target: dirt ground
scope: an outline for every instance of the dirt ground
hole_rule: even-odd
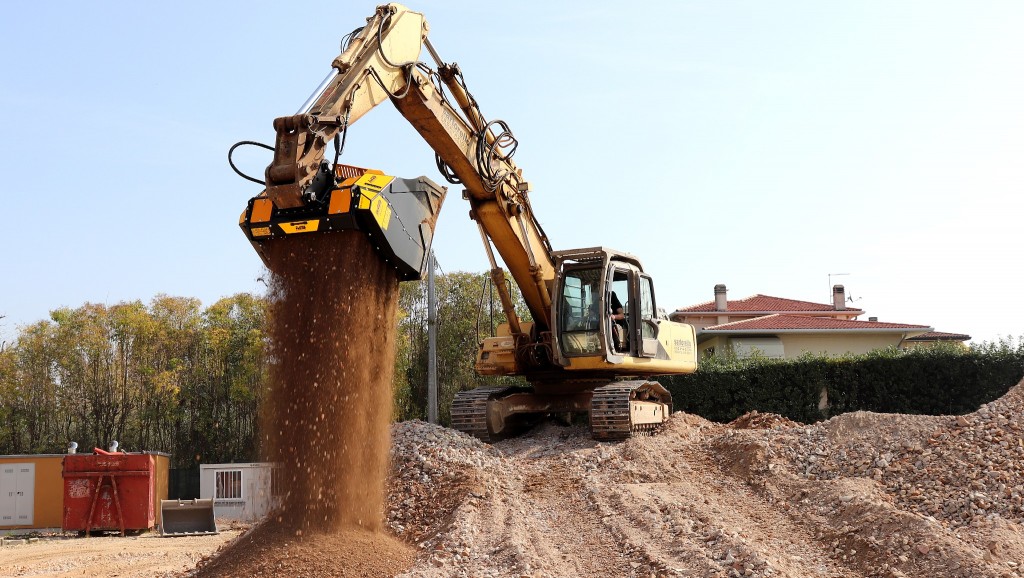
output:
[[[979,577],[1020,578],[1024,561],[1024,426],[1020,419],[1024,403],[1024,382],[1000,399],[966,416],[909,416],[855,412],[813,425],[799,425],[772,415],[750,414],[730,424],[716,424],[691,415],[676,414],[659,435],[616,443],[595,443],[584,428],[544,424],[524,437],[488,445],[457,432],[417,421],[392,426],[392,464],[386,516],[388,534],[295,535],[256,530],[248,536],[253,546],[233,549],[200,562],[202,576],[253,576],[552,577],[598,576],[619,577]],[[202,546],[155,538],[101,538],[88,541],[31,545],[0,549],[0,576],[107,576],[198,575],[186,569],[217,548],[212,542]],[[158,566],[162,546],[176,549]],[[152,543],[156,552],[141,556]],[[217,570],[217,559],[230,561]]]
[[[176,576],[195,567],[198,562],[224,544],[233,541],[244,531],[240,528],[224,530],[219,535],[173,538],[163,538],[157,533],[149,533],[138,536],[121,537],[116,535],[96,536],[86,538],[68,537],[42,537],[34,543],[4,546],[0,550],[0,577],[26,577],[43,576],[57,578],[85,577],[94,578],[110,577],[131,578],[147,578]]]

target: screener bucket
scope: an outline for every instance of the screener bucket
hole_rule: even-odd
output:
[[[191,500],[161,500],[161,536],[180,536],[217,534],[218,530],[216,526],[212,499],[195,499]]]
[[[379,171],[338,164],[334,178],[337,184],[324,195],[310,198],[297,206],[279,207],[266,191],[250,200],[239,221],[240,226],[268,267],[272,267],[265,254],[265,248],[279,240],[298,235],[317,235],[352,229],[363,231],[371,240],[382,258],[396,270],[401,281],[418,280],[423,276],[437,218],[447,190],[427,178],[407,179],[385,175]]]

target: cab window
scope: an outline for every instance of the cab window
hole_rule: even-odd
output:
[[[631,350],[631,306],[632,300],[629,270],[615,269],[612,275],[610,286],[608,315],[610,322],[608,335],[612,350],[621,354],[628,354]]]
[[[655,319],[655,305],[653,291],[653,286],[651,278],[646,276],[640,276],[639,303],[639,314],[641,321],[641,337],[644,339],[657,339],[656,327],[649,323],[644,323],[643,320],[651,320]]]
[[[563,354],[570,356],[575,355],[594,355],[602,352],[599,329],[599,325],[601,321],[599,284],[602,272],[597,268],[567,271],[564,278],[561,300],[561,313],[559,322],[561,331],[560,344]]]

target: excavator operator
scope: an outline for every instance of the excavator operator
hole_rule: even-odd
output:
[[[611,332],[614,349],[617,351],[628,351],[628,324],[625,317],[624,309],[615,291],[611,292],[610,306]]]

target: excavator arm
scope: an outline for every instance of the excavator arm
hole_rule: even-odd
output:
[[[428,24],[422,15],[395,3],[379,6],[363,27],[353,32],[333,62],[331,73],[295,115],[275,119],[276,141],[273,163],[266,170],[266,196],[276,209],[297,210],[321,201],[337,185],[339,170],[325,161],[332,140],[339,149],[348,127],[380,103],[389,99],[436,153],[438,167],[450,182],[460,184],[471,207],[470,216],[477,222],[513,334],[521,334],[520,325],[491,247],[500,255],[520,289],[539,332],[551,327],[551,293],[556,273],[550,244],[534,215],[528,199],[529,186],[512,160],[516,142],[502,121],[487,122],[467,87],[457,64],[445,64],[428,40]],[[432,57],[436,70],[418,59],[424,45]]]
[[[408,81],[402,66],[417,62],[422,44],[426,37],[427,25],[422,15],[391,5],[379,7],[366,25],[349,35],[341,53],[333,62],[331,72],[295,115],[275,119],[274,128],[277,134],[273,161],[266,170],[267,194],[278,208],[297,208],[315,200],[321,186],[316,177],[323,171],[325,150],[331,141],[373,108],[393,95],[403,93]]]

